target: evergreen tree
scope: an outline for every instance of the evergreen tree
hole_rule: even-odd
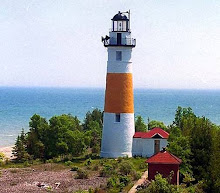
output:
[[[135,122],[135,131],[138,132],[146,132],[147,130],[147,126],[144,121],[142,117],[141,116],[137,116]]]
[[[220,139],[220,127],[215,127],[214,131],[213,129],[212,137],[213,135],[212,151],[210,159],[210,166],[209,171],[211,175],[211,177],[210,177],[212,190],[214,193],[218,193],[218,192],[220,189]]]
[[[30,155],[27,152],[26,141],[26,137],[24,131],[24,129],[22,129],[20,137],[19,134],[16,140],[15,146],[13,148],[12,153],[15,157],[16,160],[22,162],[26,161],[26,160],[30,159]]]
[[[103,126],[103,112],[100,111],[102,110],[100,110],[96,108],[97,109],[95,109],[91,112],[89,111],[87,112],[85,117],[83,126],[84,130],[89,130],[89,124],[91,121],[95,121],[98,122],[98,123],[101,129]]]

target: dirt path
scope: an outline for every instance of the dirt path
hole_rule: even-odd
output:
[[[141,178],[142,179],[139,179],[129,191],[128,193],[135,193],[137,191],[136,188],[139,184],[140,185],[147,179],[148,175],[148,171],[145,171]]]

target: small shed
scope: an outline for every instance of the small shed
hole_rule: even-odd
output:
[[[159,152],[159,151],[163,149],[161,148],[167,146],[167,140],[169,136],[169,133],[160,128],[153,128],[153,129],[147,132],[135,132],[135,133],[133,137],[132,151],[132,155],[135,156],[149,157]]]
[[[168,177],[172,171],[174,172],[171,180],[171,184],[175,184],[179,185],[179,165],[180,165],[182,161],[177,157],[165,150],[167,149],[163,148],[163,150],[152,156],[146,161],[148,164],[148,179],[150,180],[152,180],[156,179],[154,178],[157,173],[159,173],[164,177]]]

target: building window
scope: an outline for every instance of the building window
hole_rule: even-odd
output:
[[[121,61],[122,59],[122,51],[116,51],[116,61]]]
[[[115,122],[120,122],[120,114],[115,114]]]

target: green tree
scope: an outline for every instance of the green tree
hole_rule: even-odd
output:
[[[174,125],[182,129],[183,129],[184,120],[183,119],[187,120],[189,118],[196,118],[196,117],[191,108],[190,107],[186,108],[183,108],[179,106],[178,107],[176,111],[175,118],[173,122],[173,126]]]
[[[49,126],[45,131],[45,138],[44,142],[45,148],[45,156],[47,159],[61,155],[65,155],[66,154],[72,152],[70,145],[70,142],[67,140],[70,138],[67,138],[68,134],[67,133],[77,132],[81,133],[82,128],[80,124],[80,122],[77,117],[73,117],[72,115],[68,115],[62,114],[64,115],[57,116],[53,116],[49,121]]]
[[[84,137],[83,133],[77,130],[75,131],[68,130],[65,134],[65,140],[67,144],[68,148],[68,152],[73,155],[76,156],[77,156],[81,155],[84,151],[86,146],[85,145],[84,141]]]
[[[148,129],[150,130],[154,128],[158,127],[164,130],[168,130],[167,129],[166,125],[162,122],[154,120],[150,121],[148,123]]]
[[[168,151],[170,152],[181,159],[182,160],[182,164],[180,166],[180,172],[183,174],[188,174],[188,173],[192,174],[191,157],[192,155],[191,150],[189,137],[182,136],[181,130],[180,129],[176,127],[172,127],[168,140]]]
[[[215,127],[212,134],[213,137],[212,150],[210,161],[210,166],[209,170],[211,175],[211,178],[210,178],[212,182],[210,183],[212,183],[211,187],[213,187],[212,191],[215,193],[217,193],[220,189],[220,139],[220,127]]]
[[[96,121],[99,125],[100,128],[104,127],[103,126],[103,112],[100,111],[102,110],[100,110],[96,108],[96,110],[95,108],[92,112],[88,111],[86,114],[83,125],[84,130],[88,130],[90,129],[89,127],[89,123],[92,121]]]
[[[26,160],[30,159],[30,155],[27,153],[26,142],[26,136],[24,132],[24,129],[22,129],[20,136],[19,134],[16,140],[15,146],[13,148],[12,153],[15,157],[16,160],[22,162],[26,161]]]
[[[31,119],[29,123],[30,130],[29,131],[27,134],[27,139],[26,143],[27,147],[27,152],[35,158],[43,158],[44,156],[44,149],[45,151],[44,141],[48,139],[47,138],[45,135],[45,130],[48,129],[48,124],[45,118],[44,118],[39,115],[35,114],[29,119]]]
[[[197,180],[208,179],[209,179],[208,173],[207,173],[210,163],[210,154],[212,151],[212,137],[211,132],[212,134],[213,125],[209,120],[204,117],[202,118],[197,118],[195,121],[194,126],[191,132],[191,135],[190,140],[191,138],[192,164],[193,172]]]
[[[96,121],[90,121],[88,124],[87,130],[84,135],[85,136],[84,141],[85,139],[85,143],[88,147],[92,148],[92,153],[99,153],[100,151],[101,145],[102,129],[100,126],[100,124]]]
[[[138,132],[146,132],[147,130],[147,126],[144,121],[142,117],[141,116],[137,116],[135,122],[135,131]]]

